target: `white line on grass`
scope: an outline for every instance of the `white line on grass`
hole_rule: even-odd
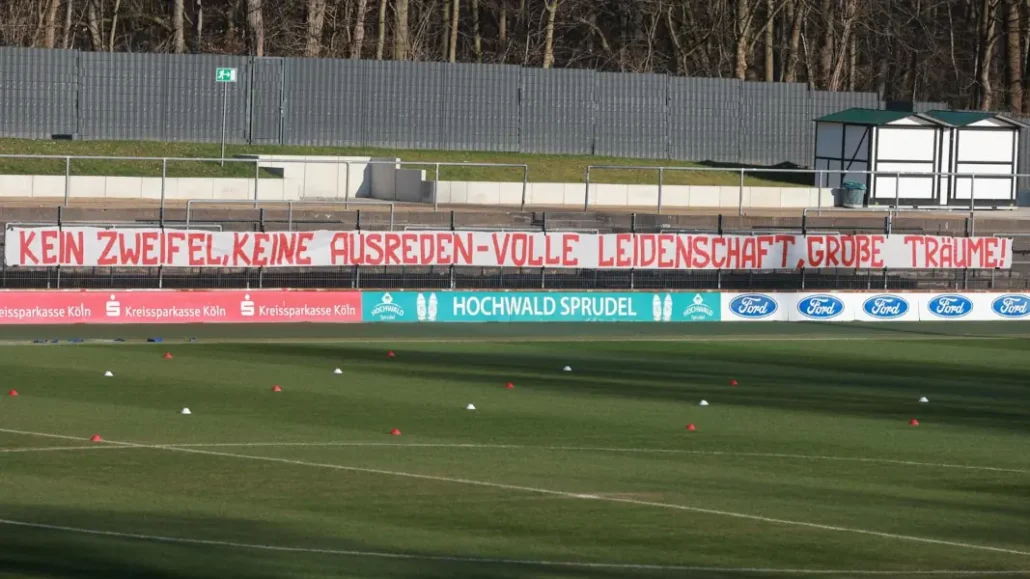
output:
[[[928,538],[840,526],[814,523],[698,507],[625,498],[607,497],[517,485],[378,469],[312,462],[281,458],[248,455],[173,446],[160,446],[117,441],[105,441],[109,444],[141,448],[158,449],[195,454],[336,470],[460,484],[589,500],[594,500],[705,514],[796,527],[855,534],[891,539],[1030,557],[1030,552],[955,541]],[[4,429],[0,429],[3,432],[70,440],[81,440],[80,437]]]
[[[339,442],[256,442],[234,443],[202,443],[159,445],[153,446],[169,446],[179,448],[275,447],[329,447],[333,446],[350,447],[445,448],[492,449],[599,452],[625,453],[686,454],[691,455],[797,459],[888,464],[927,467],[1013,473],[1018,474],[1030,474],[1030,470],[996,467],[942,463],[932,463],[892,459],[885,459],[858,457],[841,457],[779,453],[762,453],[676,449],[618,448],[594,447],[518,445],[461,443],[413,443],[357,442],[341,441]]]
[[[92,446],[74,446],[52,447],[34,447],[20,448],[0,449],[0,453],[29,453],[55,451],[93,450],[109,449],[128,448],[126,447],[100,445],[94,445]]]
[[[894,459],[887,459],[860,457],[842,457],[780,453],[762,453],[676,449],[622,448],[596,447],[515,445],[464,443],[395,443],[360,441],[332,441],[328,442],[254,442],[220,443],[151,444],[145,446],[155,448],[171,448],[190,449],[194,448],[275,447],[354,447],[483,449],[498,450],[526,450],[623,453],[632,454],[683,454],[688,455],[771,458],[888,464],[921,467],[1024,474],[1030,474],[1030,470],[998,467],[941,463],[932,463]],[[73,447],[41,447],[0,450],[0,452],[18,452],[90,450],[101,448],[130,448],[111,446],[94,445]],[[0,432],[18,432],[1,429]]]
[[[187,544],[280,552],[350,556],[417,561],[430,561],[498,565],[516,565],[546,567],[589,568],[653,571],[715,572],[729,573],[800,574],[910,576],[1008,576],[1029,574],[1030,570],[914,570],[910,571],[789,569],[767,568],[732,568],[672,565],[604,563],[448,556],[299,547],[291,547],[223,541],[120,532],[0,519],[0,525],[127,539],[177,544]]]

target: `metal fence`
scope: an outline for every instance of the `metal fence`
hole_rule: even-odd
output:
[[[49,138],[55,135],[87,139],[219,142],[224,121],[227,139],[233,143],[519,152],[707,161],[765,165],[789,162],[804,166],[813,160],[813,118],[851,107],[882,108],[884,104],[875,93],[812,91],[807,85],[556,69],[547,70],[498,65],[196,55],[100,53],[0,47],[0,137]],[[237,82],[222,86],[214,80],[218,67],[237,68]],[[943,103],[914,103],[916,111],[948,107]]]
[[[976,223],[976,217],[963,217],[958,236],[999,234],[1014,239],[1014,267],[1010,270],[874,270],[834,269],[766,271],[714,270],[580,270],[539,268],[427,267],[250,268],[246,269],[194,268],[29,268],[4,266],[0,271],[0,289],[201,289],[222,288],[427,289],[533,289],[584,290],[644,289],[801,290],[951,290],[1030,289],[1030,234],[993,231],[988,225]],[[484,223],[474,214],[458,212],[420,213],[381,209],[340,212],[295,212],[293,206],[253,209],[250,216],[230,219],[204,220],[195,207],[185,218],[164,220],[164,227],[196,229],[219,228],[226,231],[369,230],[441,229],[466,230],[579,231],[593,233],[700,233],[751,235],[773,233],[863,233],[956,235],[953,225],[938,223],[935,231],[924,222],[898,219],[906,210],[895,210],[881,218],[852,219],[850,224],[841,224],[841,214],[828,210],[819,215],[799,211],[796,217],[778,220],[782,226],[749,225],[747,221],[724,215],[694,216],[689,227],[663,216],[631,214],[624,219],[588,219],[573,213],[526,213],[527,221]],[[86,222],[65,220],[60,207],[49,224],[82,225]],[[153,221],[141,220],[123,225],[128,227],[157,226],[156,214]]]

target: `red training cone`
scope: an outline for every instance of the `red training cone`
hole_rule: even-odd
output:
[[[696,431],[696,427],[693,423],[686,425],[686,430],[691,431]]]
[[[19,394],[15,389],[14,391],[13,389],[8,392],[8,396],[13,397],[19,396]]]
[[[390,358],[395,358],[396,356],[394,352],[393,351],[389,351],[387,354],[387,357]]]
[[[505,386],[506,389],[514,389],[514,385],[512,382],[508,382]]]
[[[280,386],[278,385],[274,385],[272,389],[273,392],[282,392],[282,390]]]
[[[99,434],[95,434],[91,437],[90,441],[93,442],[102,442],[103,440]]]
[[[918,420],[914,419],[913,419],[908,423],[912,426],[919,426],[919,424]]]
[[[390,431],[391,436],[392,435],[395,436],[399,436],[402,434],[400,430],[396,428],[395,428]]]
[[[164,359],[169,360],[174,358],[170,352],[166,352],[163,357]]]
[[[730,381],[730,385],[733,386],[737,386],[739,385],[737,380],[735,379],[731,379]]]

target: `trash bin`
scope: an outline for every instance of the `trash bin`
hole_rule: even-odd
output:
[[[841,189],[841,206],[851,208],[860,208],[864,206],[867,188],[865,184],[852,181],[847,181],[842,184]]]

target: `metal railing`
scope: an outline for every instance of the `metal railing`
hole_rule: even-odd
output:
[[[94,176],[76,173],[76,164],[95,162],[135,163],[138,167],[128,172],[160,180],[157,186],[136,176],[115,186],[105,180],[101,197],[155,200],[163,209],[171,197],[180,202],[197,196],[168,191],[170,180],[191,177],[169,177],[169,168],[181,164],[203,164],[206,175],[197,179],[240,179],[244,182],[225,184],[225,200],[258,203],[287,200],[288,195],[297,195],[295,201],[328,200],[356,203],[367,202],[369,197],[357,195],[376,188],[375,176],[355,178],[358,167],[369,171],[378,166],[423,168],[422,179],[407,183],[399,196],[396,182],[376,191],[378,200],[419,204],[431,203],[438,212],[441,202],[442,173],[450,169],[507,169],[512,183],[519,183],[521,196],[503,200],[494,191],[498,206],[554,208],[580,202],[552,192],[550,196],[532,186],[543,180],[524,163],[472,163],[435,161],[312,159],[273,155],[224,158],[42,155],[0,154],[0,160],[29,160],[55,163],[52,178],[63,179],[63,186],[51,184],[52,191],[59,191],[66,208],[75,196],[77,185],[72,178]],[[886,178],[893,192],[873,186],[870,202],[898,208],[904,199],[907,205],[938,209],[963,205],[972,212],[985,207],[999,208],[1015,205],[1016,182],[1030,183],[1030,174],[1008,174],[883,171],[840,169],[744,168],[693,167],[656,165],[587,165],[584,171],[582,209],[642,209],[628,190],[620,201],[612,204],[598,203],[599,187],[612,185],[597,176],[623,173],[624,178],[615,180],[651,188],[644,197],[660,215],[670,206],[688,210],[698,206],[683,190],[669,188],[681,183],[702,187],[716,185],[736,190],[736,214],[743,215],[748,207],[757,208],[754,195],[746,205],[748,188],[771,187],[787,202],[792,187],[818,189],[813,208],[829,208],[833,205],[824,201],[828,184],[860,176],[874,184]],[[978,182],[1001,179],[1012,180],[1011,196],[989,199],[984,191],[979,191]],[[906,180],[930,179],[932,198],[914,200],[905,198]],[[331,175],[321,171],[317,183],[309,183],[309,167],[337,166]],[[800,208],[808,204],[807,198],[801,204],[790,198],[788,205]],[[450,198],[445,202],[454,205],[465,204],[467,200]],[[656,179],[640,177],[639,172],[654,172]],[[691,179],[671,178],[686,173],[697,174]],[[266,184],[278,181],[283,184],[273,190]],[[29,185],[29,196],[34,196],[36,185]],[[140,170],[140,165],[152,164],[150,170]],[[281,170],[286,172],[281,178],[271,174]],[[711,208],[724,205],[718,202],[702,207]],[[480,184],[468,181],[470,190]],[[297,192],[285,190],[288,182]],[[296,165],[301,175],[292,176]],[[126,173],[124,165],[116,171]],[[627,172],[637,173],[625,179]],[[160,175],[154,174],[159,163]],[[59,172],[56,163],[64,164]]]
[[[63,205],[68,207],[72,196],[72,162],[105,161],[155,163],[161,163],[159,203],[162,208],[166,207],[169,163],[194,163],[217,164],[222,168],[226,163],[238,165],[254,165],[253,174],[244,178],[253,181],[253,202],[266,201],[261,199],[259,183],[263,180],[276,180],[273,176],[261,177],[262,169],[273,171],[280,169],[275,164],[303,165],[331,165],[344,166],[343,201],[354,202],[351,196],[351,184],[352,166],[394,166],[401,168],[408,166],[432,168],[433,198],[434,209],[439,209],[438,194],[441,170],[449,168],[505,168],[519,170],[522,176],[522,206],[525,207],[529,169],[528,164],[510,163],[449,162],[437,161],[410,161],[383,159],[363,161],[336,159],[310,159],[271,155],[230,158],[163,157],[50,155],[16,154],[0,154],[0,160],[13,159],[44,161],[64,161]],[[301,177],[301,196],[306,190],[307,167]],[[232,175],[195,177],[199,179],[240,178]],[[141,183],[139,197],[127,197],[131,199],[145,199],[144,188]],[[382,199],[386,201],[396,201],[397,190],[394,186],[395,199]],[[340,184],[337,177],[336,192],[340,191]],[[100,177],[119,177],[122,175],[113,175]],[[418,192],[421,201],[421,188]]]
[[[873,202],[882,200],[887,202],[887,207],[900,208],[902,179],[933,179],[932,191],[938,191],[936,196],[925,200],[919,207],[931,208],[936,207],[946,211],[949,206],[941,203],[940,180],[946,180],[949,191],[957,187],[959,179],[969,179],[969,197],[968,210],[974,213],[976,209],[976,180],[1006,179],[1012,181],[1013,196],[1008,199],[993,199],[998,203],[990,208],[996,209],[1015,205],[1017,184],[1020,179],[1030,179],[1030,174],[994,174],[959,172],[908,172],[841,169],[730,168],[634,165],[588,165],[585,170],[583,211],[589,211],[591,207],[591,187],[606,183],[599,183],[593,178],[597,171],[649,171],[657,173],[657,195],[656,210],[658,214],[663,214],[665,181],[666,172],[689,172],[707,174],[729,173],[736,177],[738,215],[744,215],[744,200],[748,177],[799,175],[812,177],[812,183],[808,185],[795,182],[785,182],[781,189],[813,187],[820,190],[830,188],[825,186],[829,181],[828,176],[839,175],[842,182],[846,176],[868,176],[873,183],[878,178],[892,178],[894,182],[893,197],[882,196],[871,198]],[[817,208],[822,208],[823,195],[819,194]],[[980,202],[992,200],[981,197]]]

